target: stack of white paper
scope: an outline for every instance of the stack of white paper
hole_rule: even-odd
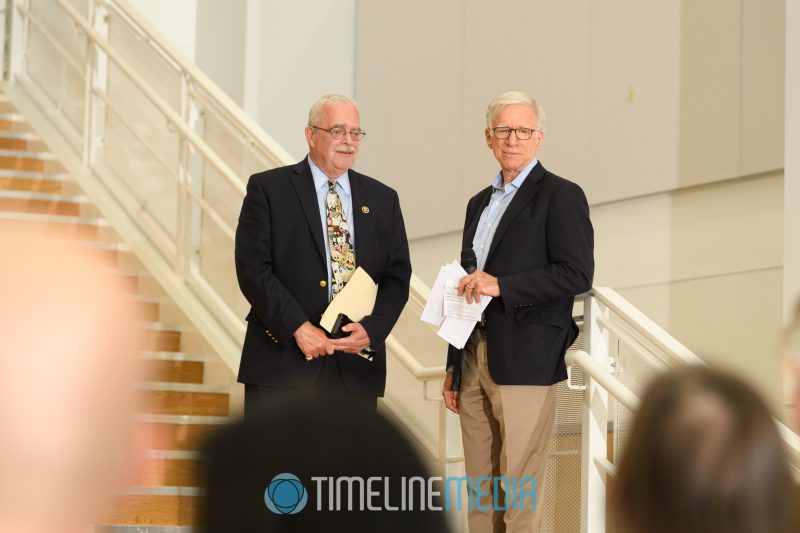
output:
[[[467,304],[465,295],[457,296],[458,281],[468,274],[458,262],[454,261],[445,265],[441,268],[433,286],[428,300],[421,316],[421,320],[431,324],[438,328],[437,334],[449,343],[459,349],[464,347],[476,323],[480,320],[481,314],[491,300],[490,296],[483,295],[479,303]]]

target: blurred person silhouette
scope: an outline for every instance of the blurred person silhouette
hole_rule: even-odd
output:
[[[792,398],[793,409],[795,424],[795,432],[800,428],[800,301],[798,301],[793,314],[784,332],[781,343],[781,347],[786,365],[784,371],[785,382],[784,386]]]
[[[99,259],[85,249],[43,235],[14,233],[15,237],[0,236],[0,532],[68,533],[87,530],[88,525],[101,518],[109,494],[131,465],[133,381],[137,367],[137,334],[133,324],[133,315],[117,281]]]
[[[237,531],[303,532],[448,532],[443,510],[432,510],[431,505],[442,507],[442,498],[428,490],[429,471],[406,435],[374,409],[343,391],[318,389],[290,389],[259,406],[242,420],[213,434],[204,446],[203,459],[205,498],[200,507],[198,520],[209,533]],[[343,408],[350,414],[346,418],[341,415]]]
[[[797,491],[789,469],[784,445],[767,405],[753,389],[737,377],[704,367],[689,367],[662,374],[648,387],[636,416],[615,478],[609,493],[609,510],[616,533],[782,533],[798,531],[796,517]]]

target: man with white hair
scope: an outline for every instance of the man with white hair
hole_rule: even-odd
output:
[[[245,408],[247,412],[258,402],[271,399],[289,387],[330,387],[342,390],[374,407],[377,397],[383,395],[386,376],[385,341],[407,301],[411,270],[407,240],[397,192],[376,180],[352,170],[363,137],[358,109],[354,101],[342,95],[325,95],[312,105],[305,132],[310,154],[299,163],[254,174],[249,181],[236,232],[235,259],[239,286],[251,307],[238,378],[245,386]],[[339,294],[357,267],[363,268],[379,286],[373,313],[341,329],[347,336],[331,340],[319,326],[320,317],[332,299]],[[375,353],[371,360],[360,355],[369,349]]]
[[[535,157],[544,135],[545,115],[533,97],[521,92],[507,92],[491,100],[486,115],[485,141],[502,168],[491,183],[468,202],[461,249],[474,249],[478,269],[461,279],[458,291],[471,303],[485,294],[493,298],[463,351],[449,346],[443,394],[447,408],[460,415],[466,472],[472,480],[469,519],[470,533],[509,531],[523,532],[539,531],[544,475],[548,448],[555,421],[555,384],[567,378],[564,354],[579,332],[571,316],[574,296],[591,288],[594,268],[593,233],[586,197],[580,187],[546,170]],[[535,490],[535,508],[522,496]]]

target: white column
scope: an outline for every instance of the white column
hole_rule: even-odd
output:
[[[792,312],[800,296],[800,4],[795,0],[786,0],[786,41],[785,58],[786,62],[785,133],[784,226],[784,274],[783,278],[784,310],[786,318]]]
[[[261,90],[260,86],[262,57],[262,42],[263,38],[261,29],[263,14],[263,0],[247,0],[246,8],[245,27],[244,68],[243,93],[243,108],[251,117],[258,118],[260,111]]]

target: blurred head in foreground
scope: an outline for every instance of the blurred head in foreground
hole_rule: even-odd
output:
[[[287,386],[287,391],[264,404],[251,416],[224,428],[210,438],[204,447],[205,500],[200,509],[199,520],[207,533],[237,531],[308,532],[447,532],[444,511],[432,509],[429,504],[442,506],[442,497],[422,489],[430,474],[407,436],[372,408],[341,391],[321,389],[294,391]],[[342,408],[350,415],[342,418]]]
[[[789,470],[784,446],[770,412],[761,398],[747,385],[736,377],[706,368],[689,367],[662,375],[648,388],[636,417],[609,496],[611,517],[617,533],[781,533],[798,530],[797,525],[793,523],[796,491]]]
[[[38,234],[0,238],[0,531],[60,532],[81,531],[98,516],[104,500],[125,467],[129,441],[137,340],[130,309],[112,274],[96,257],[63,241],[43,238]]]

